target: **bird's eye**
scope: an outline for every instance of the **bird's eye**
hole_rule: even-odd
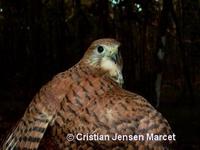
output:
[[[102,46],[98,46],[97,50],[100,54],[101,53],[105,50],[104,49]]]

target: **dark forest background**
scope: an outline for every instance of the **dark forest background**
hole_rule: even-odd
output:
[[[200,0],[31,0],[0,0],[0,107],[0,139],[12,127],[21,116],[34,95],[40,88],[44,84],[48,81],[56,74],[67,69],[72,66],[80,59],[91,42],[96,39],[106,37],[110,37],[118,39],[122,44],[122,53],[124,61],[124,75],[125,83],[124,88],[140,94],[149,100],[165,116],[168,120],[177,136],[178,149],[200,149],[200,139],[198,133],[200,125],[199,121],[200,117],[200,104],[199,100],[200,96]]]

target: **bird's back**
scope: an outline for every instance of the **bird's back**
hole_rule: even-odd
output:
[[[129,92],[121,88],[117,85],[112,85],[114,86],[105,92],[105,93],[98,97],[94,97],[89,101],[85,103],[81,106],[79,110],[75,110],[76,106],[69,105],[63,101],[63,107],[68,109],[61,111],[61,116],[65,117],[66,122],[62,126],[61,118],[56,120],[57,125],[53,127],[53,133],[56,140],[60,148],[67,147],[75,148],[85,147],[84,149],[88,148],[109,149],[117,148],[124,149],[137,149],[141,148],[152,149],[163,149],[169,147],[171,141],[163,141],[165,140],[157,141],[152,139],[152,135],[171,135],[172,133],[171,129],[166,119],[149,103],[141,96],[137,94]],[[120,136],[122,135],[135,137],[136,138],[140,136],[145,138],[143,139],[124,139],[125,141],[114,138],[118,135]],[[101,139],[94,139],[94,136],[100,137],[102,135],[109,135],[110,140],[105,139],[102,142]],[[68,135],[72,134],[75,141],[68,141]],[[148,133],[149,137],[146,137]],[[80,137],[80,139],[76,138]]]

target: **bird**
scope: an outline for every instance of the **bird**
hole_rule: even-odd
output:
[[[173,145],[176,139],[168,122],[145,98],[135,93],[125,90],[120,86],[122,82],[117,82],[111,78],[105,78],[100,74],[100,78],[96,79],[96,74],[98,74],[99,62],[94,51],[97,45],[89,47],[93,49],[86,53],[88,66],[94,66],[94,73],[95,77],[88,82],[84,81],[76,85],[77,86],[83,85],[83,88],[78,88],[74,85],[69,89],[78,89],[75,91],[71,90],[68,95],[65,96],[62,102],[51,130],[52,139],[57,143],[57,149],[74,149],[72,150],[81,149],[102,149],[100,150],[109,149],[159,149],[159,150],[166,149],[170,149]],[[113,60],[103,56],[101,68],[107,68],[106,71],[119,66],[121,72],[123,66],[121,52],[117,51],[116,59]],[[124,141],[116,140],[116,138],[122,136],[125,138],[130,136],[130,139]],[[110,49],[103,46],[102,51],[105,53],[111,53]],[[101,137],[108,136],[107,141],[101,141]],[[141,140],[133,139],[141,136]],[[113,71],[109,71],[111,75]]]
[[[135,93],[122,89],[123,79],[122,71],[123,67],[123,62],[121,54],[119,50],[120,42],[114,39],[104,39],[94,40],[86,51],[82,59],[74,66],[66,71],[55,76],[50,82],[43,86],[33,99],[19,123],[15,129],[10,135],[4,144],[5,149],[12,149],[16,148],[23,149],[37,149],[48,126],[51,141],[55,143],[55,149],[103,149],[162,149],[169,149],[173,143],[174,135],[168,121],[143,97]],[[103,139],[104,135],[107,139]]]
[[[47,128],[54,126],[55,122],[59,122],[59,111],[62,107],[63,102],[66,98],[71,96],[75,98],[77,105],[82,105],[81,97],[84,97],[89,100],[91,99],[90,95],[92,94],[96,96],[103,94],[105,90],[112,88],[113,84],[103,87],[102,85],[106,80],[110,79],[120,86],[123,84],[123,80],[122,69],[123,64],[120,52],[119,53],[118,49],[121,43],[116,40],[111,38],[105,38],[93,41],[86,51],[82,59],[76,64],[72,67],[67,70],[56,75],[38,91],[30,103],[21,119],[18,122],[7,137],[5,139],[1,147],[3,150],[12,149],[38,149],[41,139],[42,139]],[[93,93],[87,93],[89,89]],[[91,87],[87,89],[88,85]]]

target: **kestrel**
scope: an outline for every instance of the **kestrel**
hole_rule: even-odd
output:
[[[102,94],[106,91],[113,87],[113,84],[109,84],[108,86],[103,86],[108,79],[112,80],[120,86],[123,82],[123,77],[121,72],[122,68],[122,61],[121,56],[118,50],[120,43],[113,39],[100,39],[95,41],[90,45],[82,59],[75,65],[71,68],[64,72],[58,74],[49,82],[40,89],[40,90],[35,96],[29,105],[23,116],[11,133],[7,138],[3,144],[3,149],[37,149],[42,138],[48,126],[52,126],[56,123],[60,121],[59,114],[60,110],[67,97],[73,97],[76,103],[80,106],[84,103],[82,98],[87,99],[88,101]]]
[[[56,149],[111,149],[167,149],[173,141],[170,139],[174,138],[170,127],[166,119],[152,106],[142,96],[125,90],[119,86],[123,83],[122,70],[122,59],[118,48],[120,43],[113,39],[101,39],[95,41],[90,45],[82,59],[74,66],[68,70],[57,75],[38,92],[27,109],[23,117],[14,130],[10,135],[3,145],[3,149],[10,149],[14,148],[25,149],[37,149],[47,127],[48,125],[51,130],[51,138],[57,145]],[[108,139],[102,139],[100,138],[105,135]],[[74,139],[68,139],[70,135]]]

